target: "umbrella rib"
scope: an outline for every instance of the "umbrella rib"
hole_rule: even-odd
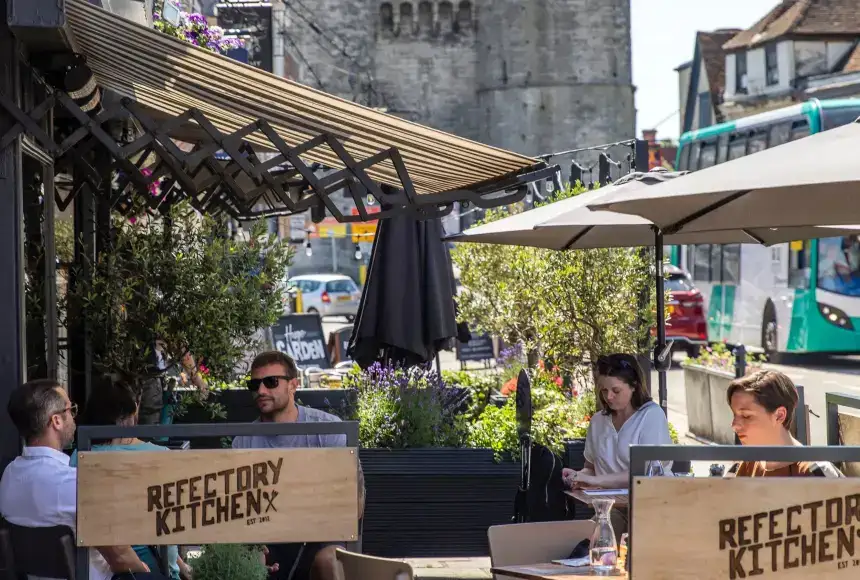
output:
[[[569,250],[572,246],[576,244],[578,241],[592,230],[594,226],[588,226],[576,235],[569,240],[562,248],[563,251]]]
[[[735,193],[729,196],[701,209],[671,225],[663,229],[664,234],[675,234],[682,228],[688,224],[726,205],[751,192],[753,190],[744,190]]]
[[[761,238],[755,235],[750,231],[746,229],[743,229],[742,232],[754,240],[758,243],[762,245],[767,245],[765,241]]]

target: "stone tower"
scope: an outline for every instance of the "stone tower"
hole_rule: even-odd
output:
[[[634,138],[635,122],[631,65],[630,0],[298,0],[288,3],[285,39],[295,67],[290,71],[301,82],[358,102],[384,108],[399,116],[489,144],[532,155]]]
[[[530,155],[535,155],[633,138],[635,130],[634,90],[632,86],[630,0],[482,0],[477,41],[477,67],[476,90],[482,140],[490,144]]]

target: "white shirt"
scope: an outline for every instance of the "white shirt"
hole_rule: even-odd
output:
[[[0,481],[0,514],[12,524],[31,527],[45,527],[64,525],[76,532],[76,488],[77,476],[76,469],[69,465],[70,459],[66,454],[48,447],[25,447],[22,454],[7,466]],[[98,551],[89,549],[90,567],[89,574],[90,580],[110,580],[113,575],[107,563]]]
[[[595,474],[599,476],[630,471],[630,445],[669,445],[673,443],[669,432],[667,419],[659,405],[652,401],[648,401],[641,407],[624,423],[618,432],[614,426],[612,416],[599,411],[592,416],[587,430],[584,458],[595,466]],[[664,463],[668,471],[672,463]]]

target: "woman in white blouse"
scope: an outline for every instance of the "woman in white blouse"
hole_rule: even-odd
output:
[[[627,488],[629,483],[630,445],[636,444],[655,445],[672,444],[667,418],[660,407],[651,398],[646,387],[645,376],[635,357],[625,354],[613,354],[600,357],[597,362],[596,390],[601,409],[591,419],[586,437],[585,452],[585,468],[579,471],[564,468],[563,477],[567,486],[574,487]],[[613,509],[612,523],[617,535],[625,532],[627,527],[627,508]]]

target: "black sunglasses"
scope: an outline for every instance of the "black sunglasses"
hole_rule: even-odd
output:
[[[605,374],[608,372],[620,370],[633,370],[633,367],[628,360],[619,357],[609,356],[603,356],[597,359],[596,366],[598,374]]]
[[[257,379],[251,379],[247,381],[246,385],[249,390],[253,392],[257,392],[262,384],[268,389],[274,389],[278,387],[281,379],[288,381],[292,380],[296,377],[280,376],[268,376]]]

